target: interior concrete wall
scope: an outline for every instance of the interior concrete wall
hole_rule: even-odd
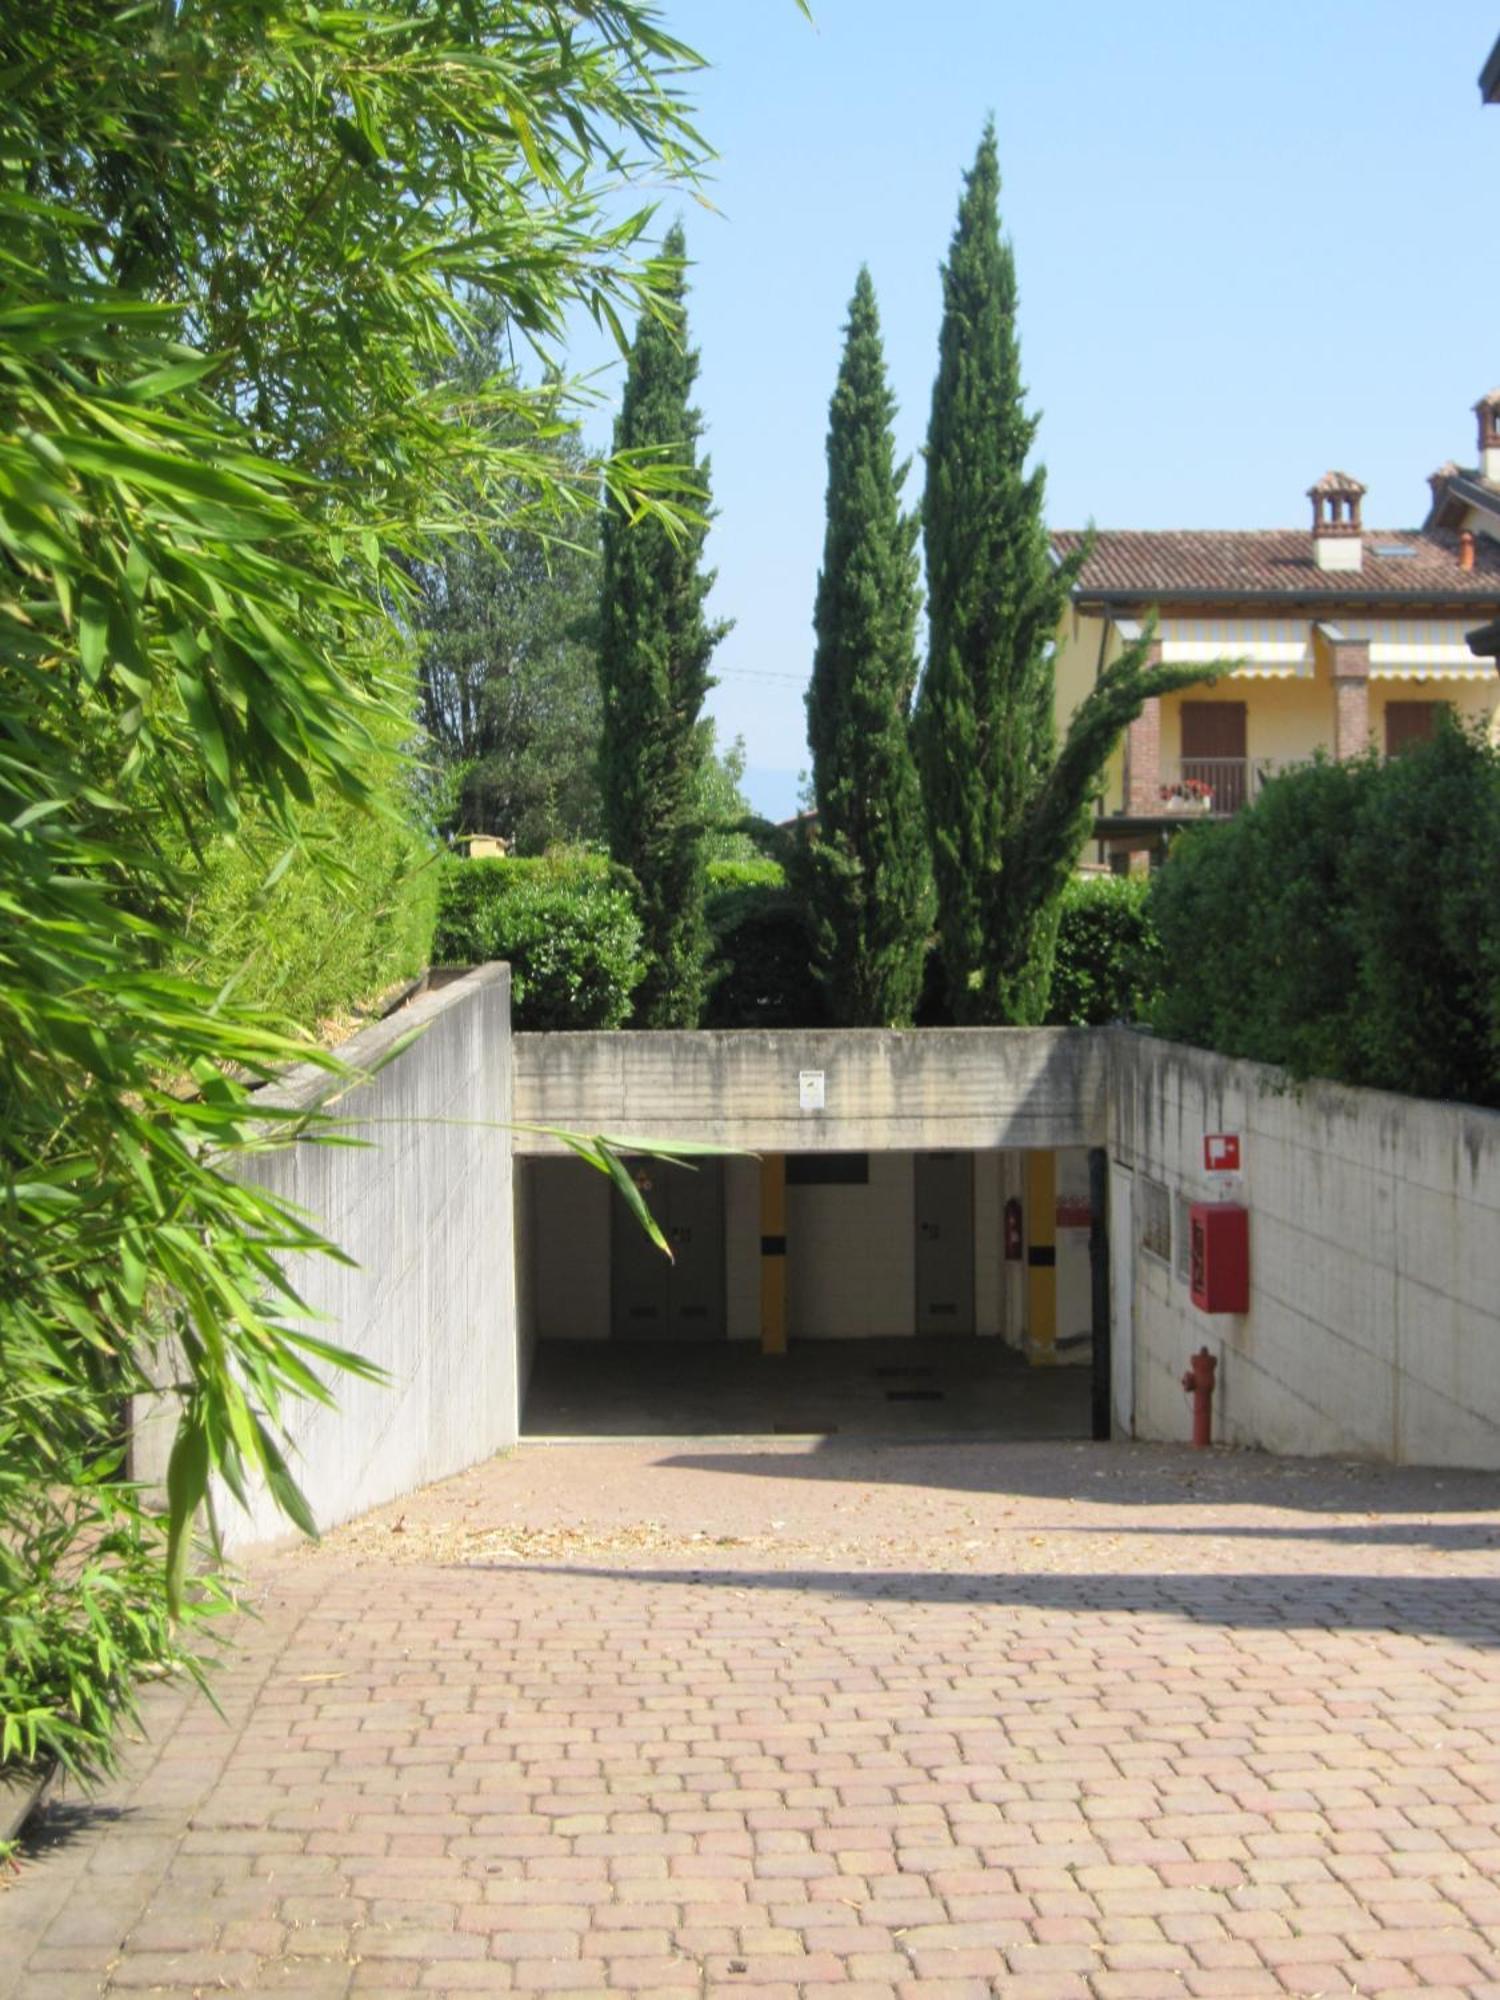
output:
[[[538,1340],[608,1340],[610,1329],[610,1182],[576,1157],[525,1159],[517,1167],[529,1191],[533,1306]]]
[[[1092,1352],[1092,1287],[1089,1225],[1080,1219],[1087,1212],[1090,1198],[1088,1150],[1067,1147],[1056,1154],[1055,1266],[1057,1277],[1056,1356],[1062,1364],[1089,1365]]]
[[[915,1272],[913,1165],[911,1153],[870,1153],[867,1184],[787,1187],[787,1270],[789,1335],[793,1340],[911,1336],[913,1331]]]
[[[1003,1155],[987,1152],[974,1156],[974,1266],[976,1333],[992,1338],[1001,1334],[1004,1312],[1003,1208]]]
[[[1008,1345],[1024,1353],[1027,1343],[1026,1311],[1027,1307],[1026,1268],[1024,1257],[1004,1260],[1003,1251],[1004,1207],[1013,1198],[1025,1208],[1025,1155],[1019,1152],[1007,1152],[998,1156],[999,1185],[996,1191],[999,1204],[996,1226],[1000,1232],[1002,1264],[998,1331]]]
[[[1191,1353],[1205,1344],[1219,1361],[1214,1434],[1223,1441],[1298,1455],[1345,1454],[1402,1462],[1500,1469],[1500,1114],[1317,1083],[1292,1092],[1273,1070],[1113,1030],[1112,1171],[1130,1174],[1129,1229],[1116,1228],[1112,1244],[1117,1323],[1134,1323],[1133,1370],[1116,1370],[1116,1394],[1133,1398],[1136,1435],[1180,1441],[1189,1434],[1188,1403],[1178,1381]],[[1189,1201],[1239,1198],[1249,1206],[1251,1309],[1242,1316],[1206,1316],[1191,1305],[1181,1238]],[[1143,1251],[1139,1241],[1146,1179],[1165,1185],[1172,1200],[1172,1253],[1165,1260]],[[1203,1171],[1203,1138],[1219,1131],[1242,1135],[1242,1174],[1230,1185]]]
[[[1108,1038],[1088,1029],[974,1029],[523,1033],[515,1038],[516,1117],[525,1124],[670,1138],[694,1138],[759,1152],[969,1150],[1102,1145],[1107,1127]],[[802,1109],[798,1078],[805,1072],[823,1076],[823,1109]],[[521,1131],[517,1151],[543,1155],[564,1150],[542,1132]]]
[[[513,1169],[513,1230],[515,1261],[517,1343],[517,1407],[523,1410],[539,1337],[536,1292],[536,1201],[534,1181],[524,1162],[515,1162]]]
[[[914,1294],[913,1156],[909,1153],[873,1153],[866,1185],[789,1186],[786,1193],[788,1328],[796,1340],[910,1336]],[[538,1339],[608,1340],[611,1191],[603,1178],[572,1158],[535,1157],[518,1162],[527,1222],[522,1254],[529,1266],[530,1319]],[[1020,1344],[1021,1268],[1003,1262],[1003,1188],[1020,1184],[1018,1165],[999,1155],[975,1158],[975,1252],[978,1331],[992,1336],[1003,1331],[1007,1314],[1016,1321],[1015,1344]],[[725,1257],[727,1328],[730,1340],[757,1341],[760,1336],[760,1263],[759,1162],[746,1157],[725,1160]]]
[[[727,1330],[729,1339],[759,1342],[761,1334],[761,1217],[760,1162],[752,1158],[735,1157],[724,1161],[725,1199],[725,1255]]]

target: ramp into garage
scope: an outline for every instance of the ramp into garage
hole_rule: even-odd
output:
[[[537,1351],[522,1421],[522,1438],[761,1436],[809,1435],[935,1441],[946,1439],[1005,1441],[1077,1440],[1090,1435],[1090,1373],[1083,1367],[1036,1368],[1000,1341],[926,1335],[904,1339],[793,1342],[784,1355],[766,1356],[750,1343],[686,1344],[675,1341],[589,1342],[545,1341]]]

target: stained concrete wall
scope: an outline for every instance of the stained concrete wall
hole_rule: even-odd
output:
[[[499,964],[479,969],[356,1037],[340,1052],[355,1068],[376,1064],[399,1038],[420,1027],[416,1042],[338,1103],[342,1132],[366,1142],[358,1147],[299,1142],[254,1161],[252,1177],[304,1209],[354,1263],[309,1256],[292,1259],[289,1276],[318,1319],[311,1330],[380,1364],[391,1377],[385,1386],[335,1378],[336,1410],[305,1403],[286,1405],[293,1468],[320,1525],[327,1528],[429,1481],[451,1475],[515,1441],[517,1434],[517,1356],[512,1198],[509,969]],[[231,1549],[288,1533],[285,1521],[261,1492],[247,1513],[221,1493],[218,1516]],[[301,1069],[277,1087],[274,1101],[294,1111],[320,1102],[333,1087],[324,1073]]]
[[[1188,1434],[1188,1407],[1178,1381],[1190,1353],[1205,1344],[1220,1359],[1215,1435],[1224,1441],[1295,1454],[1345,1454],[1414,1463],[1500,1469],[1500,1114],[1317,1083],[1289,1093],[1273,1071],[1113,1030],[1112,1172],[1131,1177],[1117,1192],[1112,1250],[1117,1328],[1133,1322],[1133,1366],[1116,1372],[1116,1394],[1131,1399],[1136,1436],[1180,1440]],[[1208,1316],[1190,1304],[1183,1230],[1189,1201],[1242,1198],[1250,1210],[1251,1309],[1242,1316]],[[1219,1131],[1242,1135],[1242,1174],[1229,1186],[1203,1171],[1203,1138]],[[1171,1237],[1166,1258],[1141,1248],[1148,1180],[1168,1191]]]
[[[1108,1038],[1087,1029],[980,1029],[731,1031],[520,1034],[514,1040],[517,1119],[590,1131],[701,1139],[758,1151],[894,1151],[1076,1146],[1104,1143],[1108,1083]],[[799,1076],[806,1071],[824,1076],[822,1110],[800,1109]],[[519,1152],[539,1155],[563,1150],[543,1134],[522,1131],[516,1139]]]

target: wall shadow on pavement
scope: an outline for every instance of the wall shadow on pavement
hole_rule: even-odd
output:
[[[1358,1524],[1311,1523],[1305,1526],[1248,1523],[1176,1525],[1153,1521],[1091,1525],[1072,1522],[1026,1522],[1026,1533],[1044,1535],[1055,1533],[1080,1538],[1136,1535],[1192,1540],[1307,1541],[1332,1545],[1423,1549],[1452,1553],[1500,1550],[1500,1516],[1486,1516],[1471,1522],[1372,1521]]]
[[[808,1450],[674,1450],[655,1461],[658,1467],[739,1477],[922,1487],[962,1494],[1069,1500],[1129,1508],[1201,1506],[1207,1508],[1267,1507],[1298,1513],[1362,1513],[1377,1515],[1490,1514],[1500,1531],[1500,1477],[1492,1472],[1381,1465],[1342,1459],[1294,1459],[1220,1446],[1201,1453],[1185,1446],[1081,1442],[894,1441],[852,1438],[822,1440]]]
[[[1192,1625],[1269,1632],[1376,1632],[1437,1638],[1485,1648],[1500,1647],[1500,1587],[1472,1578],[1354,1577],[1314,1572],[1195,1574],[1093,1572],[1046,1575],[873,1570],[658,1568],[528,1564],[528,1572],[625,1584],[708,1586],[717,1589],[835,1597],[875,1605],[1031,1610],[1097,1618],[1108,1613],[1179,1619]],[[1018,1643],[1036,1643],[1036,1629],[1017,1635]]]

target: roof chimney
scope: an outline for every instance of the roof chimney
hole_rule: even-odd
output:
[[[1330,470],[1307,491],[1313,506],[1313,546],[1316,565],[1324,571],[1359,571],[1362,566],[1362,533],[1360,502],[1367,488],[1346,473]]]
[[[1459,567],[1466,572],[1472,572],[1475,564],[1475,537],[1472,530],[1462,529],[1459,533]]]
[[[1500,485],[1500,389],[1495,389],[1478,401],[1474,407],[1478,422],[1478,436],[1479,472],[1482,479]]]

